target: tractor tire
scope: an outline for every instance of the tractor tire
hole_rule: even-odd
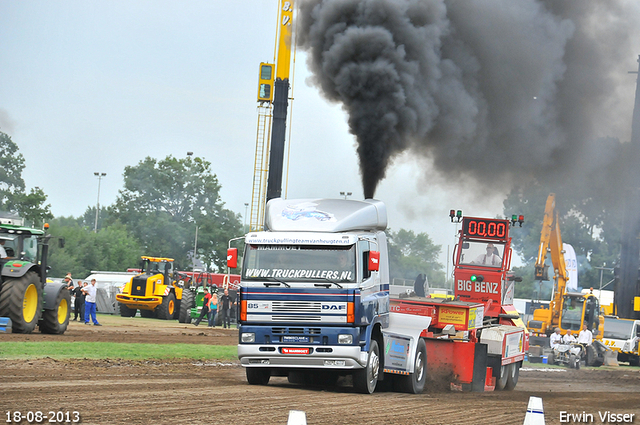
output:
[[[512,391],[516,386],[519,378],[520,362],[509,364],[507,376],[507,381],[504,389],[507,391]]]
[[[555,365],[555,356],[553,352],[547,356],[547,364],[551,365]]]
[[[35,272],[30,271],[20,278],[7,280],[2,283],[2,288],[0,292],[0,316],[8,316],[12,322],[12,333],[30,333],[34,330],[40,319],[43,304],[42,285],[38,276]]]
[[[59,292],[56,298],[54,309],[46,309],[42,312],[42,316],[39,322],[39,328],[41,333],[50,334],[63,334],[66,330],[68,326],[70,317],[71,295],[67,289],[62,288]]]
[[[375,339],[371,339],[366,366],[353,372],[353,385],[357,392],[368,394],[372,394],[375,390],[377,384],[378,376],[380,372],[380,355],[378,343]]]
[[[509,365],[501,365],[499,375],[496,379],[496,381],[495,390],[500,391],[504,390],[507,384],[509,371]]]
[[[185,289],[182,294],[182,299],[180,305],[179,315],[178,319],[179,323],[191,323],[191,308],[195,307],[195,303],[194,294],[191,290]]]
[[[426,382],[427,362],[426,344],[423,339],[419,339],[414,362],[414,371],[410,375],[396,376],[394,385],[395,384],[399,391],[414,394],[418,394],[422,393]]]
[[[246,374],[247,380],[250,385],[267,385],[270,379],[271,373],[270,369],[266,368],[246,367]]]
[[[137,313],[137,309],[130,308],[124,304],[120,303],[118,303],[120,309],[120,313],[121,317],[135,317],[136,313]]]
[[[175,320],[179,320],[180,311],[181,307],[181,300],[178,300],[177,298],[175,305],[173,317],[170,319]]]
[[[164,297],[161,305],[157,307],[157,318],[164,320],[172,320],[174,316],[176,309],[176,299],[175,295],[172,291],[170,294]]]
[[[156,318],[156,314],[155,310],[148,310],[140,309],[140,314],[142,318]]]
[[[629,358],[628,362],[630,366],[640,366],[640,357],[637,355],[630,355]]]
[[[604,357],[600,356],[593,344],[588,346],[587,345],[586,354],[586,366],[591,366],[595,367],[600,366],[604,363],[603,358]]]

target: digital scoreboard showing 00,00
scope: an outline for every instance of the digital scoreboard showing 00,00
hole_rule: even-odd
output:
[[[509,224],[506,220],[490,219],[464,218],[463,221],[462,230],[464,235],[470,237],[476,237],[498,239],[506,239],[508,230]]]

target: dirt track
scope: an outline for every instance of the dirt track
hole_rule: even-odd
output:
[[[420,395],[381,392],[368,396],[354,393],[347,380],[341,380],[338,387],[306,389],[289,384],[285,378],[273,377],[267,387],[248,386],[242,369],[236,362],[225,363],[212,360],[204,362],[171,361],[73,360],[32,359],[23,361],[1,360],[0,420],[5,423],[8,411],[78,411],[84,424],[192,424],[199,423],[222,424],[287,423],[288,410],[304,410],[309,424],[522,424],[530,395],[542,397],[547,425],[560,423],[560,412],[593,414],[593,423],[601,423],[598,412],[635,414],[633,423],[640,423],[640,368],[627,367],[571,370],[562,369],[536,370],[532,364],[522,370],[517,388],[514,392],[461,393],[429,389]],[[0,334],[0,341],[63,339],[67,341],[90,341],[217,344],[233,345],[237,340],[237,330],[210,329],[148,319],[123,319],[106,316],[102,320],[104,327],[94,327],[73,322],[64,336]]]

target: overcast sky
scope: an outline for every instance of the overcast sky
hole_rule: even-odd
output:
[[[221,195],[228,208],[242,215],[251,199],[257,116],[256,103],[258,64],[273,60],[278,1],[96,1],[68,1],[0,0],[0,130],[10,135],[27,161],[23,176],[28,188],[38,186],[45,190],[55,216],[78,216],[97,202],[98,182],[93,172],[108,173],[101,183],[100,205],[112,205],[123,185],[123,167],[135,165],[147,156],[160,159],[170,155],[183,158],[189,150],[211,162],[222,188]],[[339,105],[329,103],[306,81],[309,76],[303,52],[296,53],[291,121],[286,124],[292,129],[288,197],[339,197],[340,191],[352,191],[354,199],[363,199],[354,138],[348,131],[347,118]],[[443,244],[443,259],[456,231],[447,219],[450,208],[462,209],[467,215],[501,215],[504,193],[478,196],[455,182],[444,183],[436,175],[428,188],[421,177],[431,172],[408,155],[397,157],[375,195],[387,204],[390,228],[427,232],[437,244]],[[629,106],[633,104],[633,92],[629,93]],[[631,66],[637,56],[630,55]]]

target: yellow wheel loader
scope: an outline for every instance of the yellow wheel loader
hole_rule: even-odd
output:
[[[139,309],[142,317],[163,319],[168,320],[177,319],[183,294],[184,282],[181,275],[173,269],[173,258],[168,258],[142,256],[142,273],[133,277],[124,287],[122,293],[116,295],[122,317],[134,317]]]

